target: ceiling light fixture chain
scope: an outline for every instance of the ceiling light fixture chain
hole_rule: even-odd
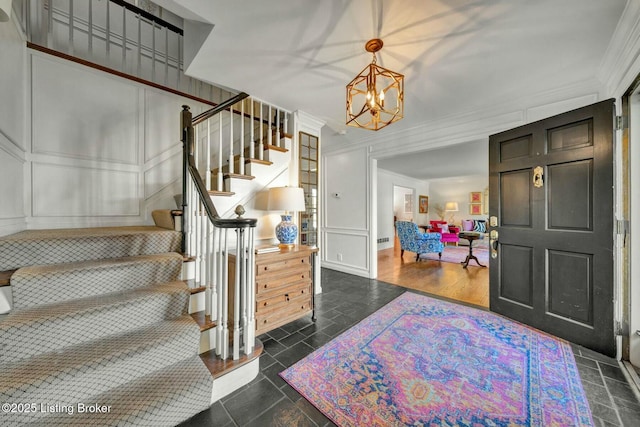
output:
[[[365,50],[373,54],[372,62],[355,77],[347,86],[347,125],[373,130],[378,130],[402,118],[403,114],[404,88],[404,76],[400,74],[377,65],[377,53],[382,47],[384,42],[380,39],[371,39],[365,45]]]

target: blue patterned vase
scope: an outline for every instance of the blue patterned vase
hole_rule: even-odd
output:
[[[276,226],[276,236],[279,241],[281,245],[293,245],[297,235],[298,231],[298,227],[291,221],[292,217],[291,215],[281,215],[282,222]]]

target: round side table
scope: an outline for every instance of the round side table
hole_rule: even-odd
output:
[[[481,233],[475,232],[460,232],[457,236],[461,239],[465,239],[469,241],[469,252],[465,260],[466,261],[461,262],[463,268],[467,268],[468,264],[469,264],[470,260],[474,260],[478,266],[483,267],[487,266],[480,264],[480,263],[477,257],[473,255],[473,242],[481,237],[482,237]]]

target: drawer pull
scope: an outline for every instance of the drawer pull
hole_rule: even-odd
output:
[[[267,302],[263,302],[265,303],[262,305],[266,307],[268,304]]]
[[[289,294],[286,294],[284,295],[287,302],[291,300],[290,299]]]

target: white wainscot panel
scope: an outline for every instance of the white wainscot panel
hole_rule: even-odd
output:
[[[325,191],[327,195],[325,199],[326,226],[334,228],[368,229],[367,208],[367,182],[368,178],[367,171],[367,155],[365,149],[358,149],[350,152],[327,156],[323,159],[325,167],[324,172]]]
[[[3,200],[0,204],[0,218],[15,218],[24,216],[24,210],[23,187],[24,185],[23,162],[0,147],[0,200]]]
[[[366,235],[346,234],[345,233],[326,231],[326,260],[332,263],[342,264],[347,266],[365,270],[369,268],[367,260],[368,248]]]
[[[32,99],[33,119],[33,152],[69,157],[132,164],[138,164],[139,130],[139,89],[132,85],[103,73],[98,73],[85,67],[46,58],[32,54],[33,80]]]
[[[181,134],[180,127],[180,116],[182,109],[182,105],[190,105],[192,114],[196,115],[201,105],[195,101],[182,98],[172,94],[159,93],[149,89],[145,89],[145,141],[144,154],[146,162],[153,160],[154,158],[176,146],[181,146],[180,138]]]
[[[170,158],[153,166],[145,172],[145,198],[147,199],[151,197],[155,194],[175,181],[181,178],[182,168],[182,153],[178,152]]]
[[[25,108],[25,84],[28,73],[26,67],[25,57],[26,53],[25,45],[14,25],[10,23],[2,23],[0,27],[0,51],[2,55],[0,66],[0,138],[3,134],[16,146],[24,150]]]
[[[139,215],[138,176],[137,172],[118,171],[34,163],[32,167],[33,179],[33,217],[68,216],[130,216]]]

